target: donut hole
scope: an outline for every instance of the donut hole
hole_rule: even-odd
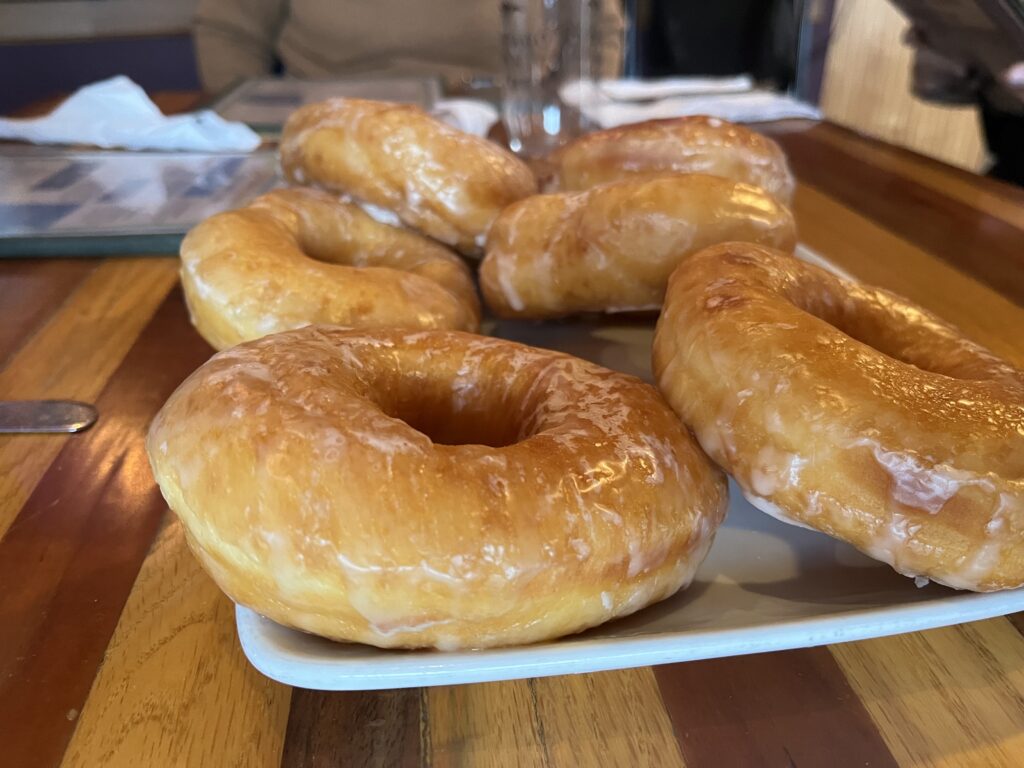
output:
[[[400,237],[405,233],[377,221],[354,201],[339,198],[321,191],[305,189],[277,190],[255,204],[268,209],[286,225],[295,247],[304,257],[323,263],[350,267],[389,266],[401,267],[401,249],[388,243],[389,238]],[[388,212],[378,208],[378,218]]]
[[[371,260],[365,246],[355,239],[354,233],[341,226],[341,221],[334,222],[335,225],[326,230],[312,226],[303,219],[298,234],[297,245],[304,255],[311,259],[324,263],[355,267],[368,266]]]
[[[803,290],[789,297],[796,306],[830,325],[850,338],[894,360],[926,372],[961,380],[997,380],[1008,376],[1008,369],[1005,363],[978,345],[964,338],[957,329],[921,310],[883,291],[835,281],[842,289],[844,295],[838,295],[831,284],[813,286],[811,290]]]
[[[505,420],[480,418],[479,415],[472,417],[451,410],[446,413],[439,409],[426,409],[419,407],[388,414],[403,421],[414,429],[430,438],[434,444],[453,446],[462,445],[480,445],[495,448],[507,447],[520,441],[519,429]]]
[[[417,380],[402,383],[390,396],[378,399],[378,404],[387,416],[401,420],[413,429],[427,436],[435,444],[452,446],[463,445],[479,445],[496,448],[513,445],[528,436],[517,410],[499,398],[488,397],[479,391],[472,393],[451,387],[451,382],[425,382]]]

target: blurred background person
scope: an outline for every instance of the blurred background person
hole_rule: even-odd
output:
[[[982,63],[985,58],[979,55],[966,55],[962,49],[942,42],[948,38],[949,29],[936,30],[942,34],[936,34],[923,23],[916,21],[914,13],[919,3],[903,0],[891,0],[896,7],[906,12],[912,24],[905,38],[914,49],[914,55],[911,85],[913,93],[922,100],[945,105],[977,105],[986,144],[992,160],[987,175],[1024,186],[1024,61],[996,71]]]
[[[795,81],[798,51],[798,37],[802,11],[801,0],[722,0],[712,3],[677,0],[627,0],[627,7],[635,7],[636,32],[630,39],[637,50],[627,52],[635,62],[636,76],[659,77],[677,75],[722,76],[748,74],[761,83],[782,90],[788,89]]]
[[[300,77],[323,77],[333,75],[439,74],[451,78],[499,74],[502,68],[501,15],[499,0],[435,0],[411,2],[407,0],[200,0],[195,18],[194,37],[200,77],[205,90],[215,93],[242,79],[279,72]],[[600,34],[602,71],[607,77],[618,74],[623,23],[619,0],[601,0]]]

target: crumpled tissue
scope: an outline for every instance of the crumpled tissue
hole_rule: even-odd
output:
[[[19,119],[0,119],[0,138],[22,140],[40,144],[85,144],[103,148],[206,152],[247,152],[255,150],[261,143],[260,137],[245,124],[227,121],[208,110],[166,117],[138,85],[126,76],[117,76],[81,88],[65,100],[50,114],[39,118]]]

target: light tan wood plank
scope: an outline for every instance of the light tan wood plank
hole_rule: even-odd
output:
[[[233,605],[206,575],[188,550],[180,524],[175,519],[163,529],[141,570],[91,690],[62,766],[139,765],[155,768],[166,766],[262,766],[276,768],[280,762],[292,690],[262,676],[246,661],[236,638]]]
[[[663,705],[657,682],[650,667],[588,675],[575,675],[540,679],[535,682],[537,706],[551,765],[568,768],[584,765],[681,768],[684,763],[671,723]]]
[[[902,41],[908,24],[888,0],[837,0],[820,104],[825,116],[838,123],[968,169],[977,171],[985,164],[986,156],[976,109],[972,107],[948,107],[927,103],[913,97],[910,90],[911,49]]]
[[[840,204],[812,187],[800,184],[793,206],[798,226],[800,240],[864,282],[884,287],[903,295],[958,326],[970,337],[1017,365],[1024,365],[1024,339],[1019,332],[1024,326],[1024,309],[986,286]]]
[[[424,762],[434,768],[446,768],[450,766],[472,766],[476,768],[510,768],[518,766],[548,766],[548,761],[534,700],[533,682],[525,680],[494,683],[430,688],[424,690],[426,715],[422,733]]]
[[[177,259],[113,259],[103,263],[83,281],[60,310],[10,361],[0,374],[0,399],[28,399],[69,398],[91,401],[96,398],[162,300],[176,280]],[[52,435],[0,436],[0,537],[5,532],[68,437]]]
[[[832,652],[896,758],[902,766],[1017,768],[1024,762],[1024,638],[1003,618],[984,622],[831,647]]]
[[[684,763],[652,671],[648,668],[587,675],[576,675],[479,685],[443,687],[425,690],[427,712],[424,739],[426,763],[433,766],[505,766],[540,765],[571,768],[580,765],[683,767]]]

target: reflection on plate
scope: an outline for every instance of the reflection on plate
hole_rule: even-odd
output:
[[[466,652],[389,651],[361,645],[336,643],[279,626],[239,605],[235,613],[242,648],[255,667],[273,679],[295,686],[328,690],[359,690],[476,682],[597,671],[819,645],[882,636],[977,620],[1024,610],[1024,589],[990,594],[959,592],[934,584],[918,588],[914,581],[822,534],[780,522],[754,509],[731,482],[729,514],[692,586],[673,597],[631,616],[571,637],[531,646]],[[495,322],[487,331],[495,335],[540,346],[562,350],[650,380],[649,359],[653,332],[650,317],[552,323]],[[821,257],[802,248],[801,256],[822,263]]]

